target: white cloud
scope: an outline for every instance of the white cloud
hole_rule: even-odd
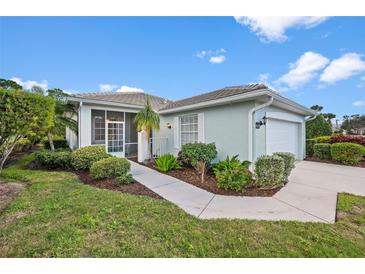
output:
[[[135,87],[131,87],[123,85],[118,89],[117,88],[116,92],[144,92],[144,90],[140,88]]]
[[[294,64],[289,65],[290,69],[289,72],[280,77],[275,83],[282,84],[290,88],[297,88],[303,85],[312,79],[317,75],[318,71],[322,70],[329,62],[329,60],[321,54],[309,51],[304,53]]]
[[[284,42],[288,38],[285,33],[289,28],[303,28],[308,29],[316,26],[324,22],[329,17],[303,16],[286,16],[282,17],[276,16],[277,17],[269,16],[264,17],[262,16],[237,16],[235,18],[236,22],[242,25],[248,26],[252,32],[255,32],[262,42]]]
[[[203,50],[199,51],[194,55],[197,57],[201,59],[204,59],[205,57],[209,58],[209,62],[214,64],[218,64],[224,62],[226,58],[224,54],[224,53],[228,52],[223,48],[219,48],[221,49],[213,50]]]
[[[34,86],[38,86],[45,90],[49,89],[48,88],[48,81],[46,80],[44,80],[40,82],[35,81],[31,80],[26,81],[22,81],[22,79],[17,77],[12,77],[14,78],[9,79],[17,83],[23,87],[24,89],[29,90]]]
[[[365,105],[365,101],[354,101],[352,104],[353,106],[358,107],[364,107]]]
[[[365,70],[365,62],[361,59],[362,55],[355,53],[346,53],[339,58],[332,61],[328,66],[323,72],[320,77],[320,81],[326,83],[334,83],[340,80],[346,79]]]
[[[227,59],[226,58],[224,55],[220,55],[218,56],[214,56],[210,57],[209,62],[213,64],[218,64],[223,62]]]
[[[100,84],[99,87],[100,91],[104,92],[108,92],[112,91],[118,87],[117,85],[109,84]]]
[[[262,73],[264,74],[260,74],[257,78],[258,82],[260,83],[264,83],[264,84],[268,83],[269,79],[271,78],[271,74],[269,73]]]

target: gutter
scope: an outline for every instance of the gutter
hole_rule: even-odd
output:
[[[270,100],[265,103],[257,106],[251,109],[250,110],[248,114],[248,159],[252,164],[253,162],[253,123],[254,125],[253,121],[255,112],[272,104],[274,100],[274,96],[270,96]],[[252,169],[253,165],[251,164],[250,168]]]
[[[315,116],[312,116],[305,120],[305,122],[307,122],[316,119],[314,118],[318,118],[316,117],[321,113],[317,112],[313,115]]]

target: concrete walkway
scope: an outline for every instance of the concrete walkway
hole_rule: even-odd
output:
[[[305,161],[296,162],[296,166],[289,179],[289,183],[272,197],[242,197],[217,195],[170,176],[163,174],[131,161],[131,173],[136,180],[169,201],[181,208],[188,213],[202,219],[227,218],[266,220],[291,220],[307,222],[318,222],[335,223],[337,192],[345,192],[360,195],[365,195],[365,168],[359,168]]]

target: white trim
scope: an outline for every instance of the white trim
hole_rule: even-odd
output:
[[[179,131],[180,131],[179,125],[180,121],[179,120],[179,116],[175,116],[173,119],[173,126],[174,148],[179,149],[180,147],[179,135],[180,135]]]
[[[137,111],[144,108],[144,106],[129,104],[115,102],[97,99],[87,99],[83,98],[73,97],[69,96],[67,100],[70,101],[87,103],[91,104],[112,106],[125,107],[130,109],[130,108],[134,109],[133,108],[139,109]]]
[[[204,113],[198,113],[198,142],[205,143],[205,135],[204,118]]]
[[[112,155],[118,156],[121,157],[125,157],[125,122],[119,121],[112,121],[106,120],[106,124],[105,131],[106,129],[105,136],[105,144],[106,152]],[[109,124],[113,124],[111,123],[116,124],[123,124],[123,149],[122,153],[118,154],[119,153],[109,152],[108,150],[108,146],[109,128]]]
[[[292,122],[301,123],[303,122],[303,119],[301,119],[294,115],[290,113],[274,112],[266,112],[266,118],[268,118],[280,120]]]

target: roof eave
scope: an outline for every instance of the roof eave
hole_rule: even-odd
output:
[[[115,102],[106,100],[98,99],[93,99],[78,97],[73,96],[69,96],[67,100],[73,102],[79,102],[86,103],[103,105],[116,106],[124,107],[129,108],[143,109],[144,107],[145,106],[129,104]]]

